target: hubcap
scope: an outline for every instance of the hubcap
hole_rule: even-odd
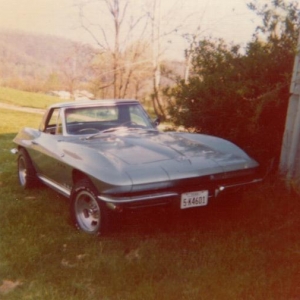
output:
[[[75,212],[77,221],[80,228],[85,231],[90,233],[94,233],[98,231],[100,226],[101,217],[100,216],[100,209],[99,205],[97,201],[90,193],[86,191],[81,191],[77,196],[75,202]]]
[[[27,171],[26,168],[25,163],[23,158],[20,158],[19,163],[19,179],[22,186],[25,186],[26,182]]]

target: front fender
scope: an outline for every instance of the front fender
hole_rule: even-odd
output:
[[[123,169],[122,166],[118,165],[118,161],[114,162],[113,159],[109,159],[109,155],[104,155],[99,149],[98,151],[85,146],[68,143],[60,142],[60,152],[64,153],[63,159],[64,163],[65,163],[81,173],[86,174],[93,182],[99,191],[109,190],[109,189],[117,187],[124,188],[128,193],[132,187],[132,181],[128,175]]]
[[[19,131],[19,132],[13,140],[14,143],[20,146],[27,148],[32,144],[32,141],[39,137],[41,134],[41,132],[39,130],[27,127],[26,127]]]
[[[254,160],[250,158],[248,154],[239,147],[233,143],[227,140],[217,137],[203,134],[189,133],[175,133],[185,138],[198,142],[207,146],[219,152],[228,154],[232,154],[245,159],[250,160]]]

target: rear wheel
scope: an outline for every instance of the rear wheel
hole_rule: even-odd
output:
[[[18,163],[18,175],[19,181],[21,186],[26,189],[34,187],[37,183],[37,180],[36,173],[31,160],[26,150],[25,149],[21,149],[19,150]]]
[[[77,182],[74,187],[71,194],[71,216],[73,221],[75,225],[78,229],[90,234],[102,234],[107,231],[107,227],[108,219],[107,221],[108,210],[105,206],[101,201],[97,199],[97,191],[91,182],[87,179],[82,179]]]

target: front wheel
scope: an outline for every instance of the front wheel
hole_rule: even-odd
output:
[[[19,150],[18,163],[18,176],[20,184],[24,189],[32,188],[33,187],[37,184],[37,180],[36,173],[31,160],[26,150],[25,149],[21,149]]]
[[[92,184],[88,179],[84,179],[77,182],[74,187],[71,194],[71,216],[73,221],[75,225],[78,229],[90,234],[103,234],[107,229],[107,209],[101,201],[97,199],[97,191]]]

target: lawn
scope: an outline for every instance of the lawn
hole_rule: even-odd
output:
[[[267,178],[263,184],[238,196],[214,200],[205,208],[181,212],[174,215],[161,211],[130,215],[124,220],[123,227],[116,230],[106,237],[94,237],[77,232],[70,222],[68,200],[45,187],[24,191],[19,187],[16,171],[16,157],[9,152],[13,145],[12,140],[18,130],[24,126],[38,127],[41,115],[2,110],[0,112],[0,264],[0,299],[63,299],[68,300],[107,299],[154,299],[273,299],[291,300],[300,299],[300,223],[299,219],[300,207],[299,196],[292,191],[288,191],[280,179],[273,177]]]
[[[14,89],[4,87],[0,87],[0,103],[2,102],[3,103],[17,105],[23,107],[29,107],[45,109],[46,108],[51,104],[62,102],[62,100],[56,97],[50,96],[43,94],[38,94],[30,92],[23,91],[19,91]]]

